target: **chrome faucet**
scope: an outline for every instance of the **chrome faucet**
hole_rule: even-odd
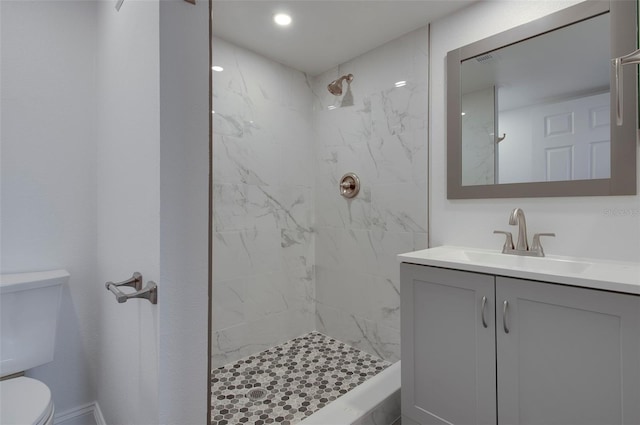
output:
[[[509,219],[509,225],[518,225],[518,236],[517,241],[515,246],[515,250],[520,251],[527,251],[529,250],[525,216],[524,211],[520,208],[515,208],[511,213]]]
[[[518,225],[518,238],[514,247],[513,238],[511,232],[501,231],[495,230],[494,233],[499,234],[504,234],[506,237],[502,252],[506,254],[543,257],[545,256],[543,248],[540,242],[540,236],[555,236],[555,233],[538,233],[534,235],[532,247],[529,249],[525,217],[524,212],[521,208],[515,208],[511,213],[509,217],[509,225]]]

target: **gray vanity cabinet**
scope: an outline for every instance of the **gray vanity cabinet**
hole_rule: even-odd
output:
[[[401,267],[402,383],[402,405],[403,423],[430,424],[640,424],[640,296],[631,295],[403,263]]]
[[[411,419],[418,424],[496,424],[495,290],[493,276],[407,264],[401,264],[401,351],[402,355],[401,376],[402,387],[401,396],[403,425]],[[482,317],[483,296],[484,300],[484,324]]]
[[[631,295],[516,279],[496,277],[497,317],[498,411],[499,424],[635,424],[640,424],[640,296]],[[502,313],[505,300],[508,304],[506,314]]]

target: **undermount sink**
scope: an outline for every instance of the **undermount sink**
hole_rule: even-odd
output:
[[[507,269],[516,269],[548,273],[563,273],[576,274],[583,273],[593,265],[592,262],[564,257],[549,256],[543,257],[533,257],[505,254],[498,251],[494,251],[463,247],[459,247],[443,246],[427,250],[434,259],[459,263],[472,263]]]
[[[553,273],[568,273],[575,274],[582,273],[590,267],[591,263],[569,259],[554,258],[549,256],[545,257],[529,257],[504,254],[497,252],[488,252],[464,249],[462,253],[469,261],[482,263],[500,267],[527,269],[531,269]]]
[[[601,289],[640,294],[640,263],[632,262],[622,262],[594,259],[556,256],[534,257],[505,254],[500,251],[464,247],[442,246],[399,255],[398,259],[402,262],[506,276]]]

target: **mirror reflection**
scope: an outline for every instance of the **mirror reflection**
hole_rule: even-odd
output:
[[[461,67],[462,186],[533,182],[602,179],[610,178],[610,45],[610,14],[606,13],[463,61]]]

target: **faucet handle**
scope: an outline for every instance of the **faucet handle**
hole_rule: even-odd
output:
[[[514,249],[513,238],[511,232],[495,230],[492,232],[495,234],[504,234],[506,237],[504,245],[502,251],[502,253],[504,253],[508,250],[512,250]]]
[[[556,237],[555,233],[536,233],[533,237],[532,245],[530,249],[532,251],[536,252],[538,256],[543,257],[545,256],[543,248],[540,242],[540,238],[541,236],[545,236]]]

